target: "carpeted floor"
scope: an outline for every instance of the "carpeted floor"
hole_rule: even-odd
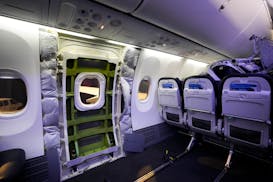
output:
[[[111,163],[106,164],[90,170],[81,175],[68,180],[67,182],[130,182],[135,180],[155,168],[164,163],[164,156],[165,150],[168,150],[171,156],[174,156],[184,151],[190,139],[189,137],[179,134],[178,134],[173,137],[169,138],[162,142],[146,149],[141,153],[131,153],[125,158],[120,159]],[[183,181],[188,182],[199,182],[213,181],[213,180],[223,168],[226,158],[228,154],[228,150],[206,143],[197,146],[189,153],[168,167],[159,172],[152,178],[146,182],[179,182]],[[242,155],[235,154],[232,160],[232,167],[222,180],[226,182],[243,181],[264,181],[273,182],[273,166]]]

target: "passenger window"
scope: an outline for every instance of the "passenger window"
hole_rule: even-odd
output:
[[[105,94],[106,80],[104,75],[100,73],[91,73],[85,72],[87,73],[81,73],[76,77],[75,82],[74,89],[75,95],[74,99],[75,101],[75,105],[78,110],[83,111],[99,109],[105,104]]]
[[[83,80],[80,87],[80,96],[82,103],[87,104],[94,104],[98,101],[100,94],[100,86],[99,81],[95,78],[90,78],[92,79],[87,78]]]
[[[18,112],[22,110],[26,106],[27,100],[27,95],[26,86],[23,80],[14,76],[10,75],[6,76],[4,75],[0,75],[0,114],[13,114]]]
[[[141,81],[139,85],[138,92],[138,100],[143,101],[147,99],[148,97],[150,84],[150,80],[149,77],[144,77]]]
[[[8,100],[5,100],[5,98],[3,98],[4,100],[4,106],[7,106],[8,104]],[[9,98],[8,97],[8,99],[9,99]]]

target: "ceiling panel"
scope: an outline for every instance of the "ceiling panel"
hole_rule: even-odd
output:
[[[206,1],[186,0],[170,0],[166,1],[150,0],[145,0],[142,4],[133,14],[134,16],[157,25],[177,34],[185,37],[232,57],[248,56],[252,50],[252,43],[248,40],[252,34],[268,37],[270,34],[271,24],[271,20],[268,14],[264,1],[260,0],[248,0],[247,2],[244,0],[210,0]]]

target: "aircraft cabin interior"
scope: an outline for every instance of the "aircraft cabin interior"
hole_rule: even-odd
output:
[[[273,25],[273,0],[34,0],[0,0],[0,182],[132,182],[161,182],[200,181],[204,182],[257,181],[273,181]]]

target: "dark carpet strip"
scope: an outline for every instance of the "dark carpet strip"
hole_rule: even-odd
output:
[[[168,150],[171,156],[174,156],[184,151],[190,139],[188,136],[178,134],[173,137],[171,137],[160,143],[152,146],[146,149],[141,153],[129,153],[126,158],[120,159],[111,163],[106,164],[90,170],[81,175],[68,180],[67,182],[131,182],[164,163],[165,158],[165,150]],[[223,168],[229,150],[206,143],[204,144],[198,144],[191,152],[160,172],[146,182],[194,182],[211,182]],[[232,166],[229,172],[224,177],[222,181],[226,182],[243,181],[273,181],[273,166],[239,154],[234,154],[232,161]]]

